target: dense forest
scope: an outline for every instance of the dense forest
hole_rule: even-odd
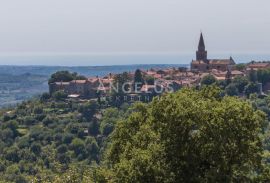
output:
[[[77,100],[67,99],[63,93],[58,92],[51,96],[45,93],[38,98],[26,101],[11,109],[2,109],[0,113],[0,182],[15,182],[19,183],[30,182],[139,182],[264,182],[270,181],[270,133],[269,129],[270,103],[270,97],[257,95],[255,84],[261,78],[258,74],[258,78],[248,77],[237,78],[228,82],[219,82],[210,76],[203,78],[201,88],[184,88],[175,93],[165,94],[149,103],[116,104],[101,103],[97,100]]]

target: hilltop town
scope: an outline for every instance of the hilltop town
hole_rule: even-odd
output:
[[[201,33],[198,46],[198,50],[196,52],[196,60],[192,60],[189,68],[174,68],[162,69],[154,68],[147,70],[138,70],[135,72],[130,72],[124,73],[126,78],[125,83],[128,89],[124,93],[133,100],[138,100],[138,97],[145,96],[154,96],[166,92],[176,91],[184,87],[200,87],[203,79],[207,76],[213,76],[214,79],[219,82],[228,82],[238,77],[247,77],[254,71],[266,69],[270,69],[270,62],[266,61],[252,61],[247,64],[237,64],[232,57],[225,59],[210,59],[208,58],[205,44],[202,32]],[[51,82],[49,84],[50,95],[58,91],[63,91],[67,94],[69,98],[84,98],[91,99],[99,97],[106,97],[111,96],[116,87],[115,84],[123,81],[119,81],[124,74],[118,74],[108,73],[108,75],[101,77],[97,76],[88,78],[76,79],[69,81],[57,80],[59,81]],[[270,84],[267,82],[262,84],[259,81],[256,85],[258,93],[262,94],[270,89]],[[134,89],[137,82],[138,86]],[[148,97],[147,100],[151,100]]]

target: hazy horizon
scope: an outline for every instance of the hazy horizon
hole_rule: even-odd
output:
[[[190,64],[191,60],[195,58],[194,53],[188,54],[118,54],[113,54],[26,54],[0,55],[0,65],[34,66],[36,65],[39,66],[97,66],[132,65],[146,65],[169,64]],[[270,54],[238,54],[234,55],[228,54],[209,54],[209,58],[228,58],[232,56],[236,63],[245,63],[249,62],[253,60],[258,61],[269,61]]]
[[[75,55],[103,55],[107,56],[124,55],[155,55],[168,56],[170,64],[177,62],[176,57],[170,60],[171,55],[180,55],[178,65],[182,62],[189,62],[195,57],[200,31],[203,32],[207,49],[210,57],[227,58],[231,56],[236,57],[244,56],[246,62],[250,59],[262,59],[270,60],[269,43],[270,21],[269,0],[253,1],[255,0],[221,1],[212,0],[196,1],[172,0],[168,1],[160,0],[114,0],[110,1],[100,0],[48,0],[44,1],[28,0],[21,1],[16,0],[12,1],[1,1],[0,11],[2,16],[0,16],[0,65],[49,65],[53,64],[66,65],[83,65],[88,62],[93,65],[141,64],[139,63],[154,64],[153,60],[131,59],[118,61],[113,59],[102,60],[86,59],[80,63],[76,60],[70,60]],[[55,59],[47,61],[43,59],[32,60],[36,55],[41,56],[65,55],[71,57],[59,64]],[[156,62],[168,62],[162,58]],[[11,59],[15,57],[23,57],[20,59]],[[253,55],[264,55],[256,58]]]

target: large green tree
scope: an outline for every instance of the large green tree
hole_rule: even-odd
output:
[[[110,94],[111,94],[112,100],[109,101],[111,105],[119,107],[124,101],[124,96],[131,92],[131,81],[130,74],[126,72],[121,73],[123,74],[116,74],[114,77],[113,85],[112,86],[112,90]]]
[[[184,89],[178,93],[165,95],[159,99],[155,99],[150,105],[138,104],[134,112],[128,119],[118,123],[116,129],[112,135],[112,142],[108,152],[107,160],[112,174],[110,178],[113,182],[248,182],[253,180],[260,171],[262,162],[262,144],[259,136],[265,117],[264,113],[259,111],[255,111],[249,103],[233,97],[226,97],[222,98],[219,90],[214,87],[207,87],[198,92],[190,89]]]
[[[144,83],[143,75],[142,74],[141,70],[137,69],[135,72],[134,77],[134,82],[133,87],[134,91],[136,88],[137,90],[141,88]]]
[[[243,93],[245,89],[245,88],[249,83],[248,79],[246,77],[242,76],[238,76],[234,78],[232,82],[234,85],[235,83],[235,85],[240,93]]]
[[[249,98],[250,94],[251,94],[260,92],[259,91],[259,89],[256,83],[249,83],[245,88],[244,93],[245,91],[245,93]]]
[[[262,83],[264,85],[269,82],[270,82],[270,69],[260,69],[262,70],[258,70],[257,73],[257,77],[258,81]]]
[[[239,93],[239,91],[236,85],[237,84],[231,83],[227,86],[226,85],[225,91],[227,95],[232,96],[237,96]]]
[[[57,71],[56,73],[52,74],[48,82],[48,83],[59,82],[67,82],[71,81],[75,79],[79,80],[83,80],[87,79],[83,76],[79,75],[75,72],[71,73],[68,71]]]
[[[212,75],[209,74],[209,75],[204,76],[201,81],[201,84],[204,85],[211,85],[217,82],[216,78]]]
[[[121,73],[123,74],[117,74],[114,76],[114,80],[113,84],[114,88],[113,93],[122,94],[128,92],[130,88],[129,81],[130,83],[130,77],[128,73],[126,72]]]
[[[252,82],[256,83],[258,81],[258,77],[257,72],[256,70],[250,70],[248,76],[250,82]]]

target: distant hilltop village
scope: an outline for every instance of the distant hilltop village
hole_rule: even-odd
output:
[[[120,74],[116,74],[108,73],[108,75],[104,77],[95,77],[80,79],[76,79],[69,81],[60,80],[49,83],[50,95],[58,91],[63,91],[71,98],[84,98],[93,99],[101,96],[104,97],[110,96],[116,91],[111,91],[115,88],[114,84],[125,81],[125,88],[128,88],[128,91],[125,91],[125,95],[135,100],[142,96],[147,97],[152,96],[150,97],[156,96],[165,92],[178,90],[183,87],[200,86],[202,79],[206,76],[211,75],[218,81],[228,81],[238,77],[246,77],[253,71],[265,69],[270,69],[270,62],[265,61],[259,62],[253,61],[247,64],[236,64],[233,58],[231,57],[227,59],[208,59],[203,35],[201,32],[198,46],[198,50],[196,52],[196,60],[191,60],[191,68],[173,68],[163,69],[137,70],[136,72],[132,72]],[[268,91],[270,88],[270,82],[263,85],[259,83],[259,92]],[[136,82],[140,82],[140,84],[135,88]]]

